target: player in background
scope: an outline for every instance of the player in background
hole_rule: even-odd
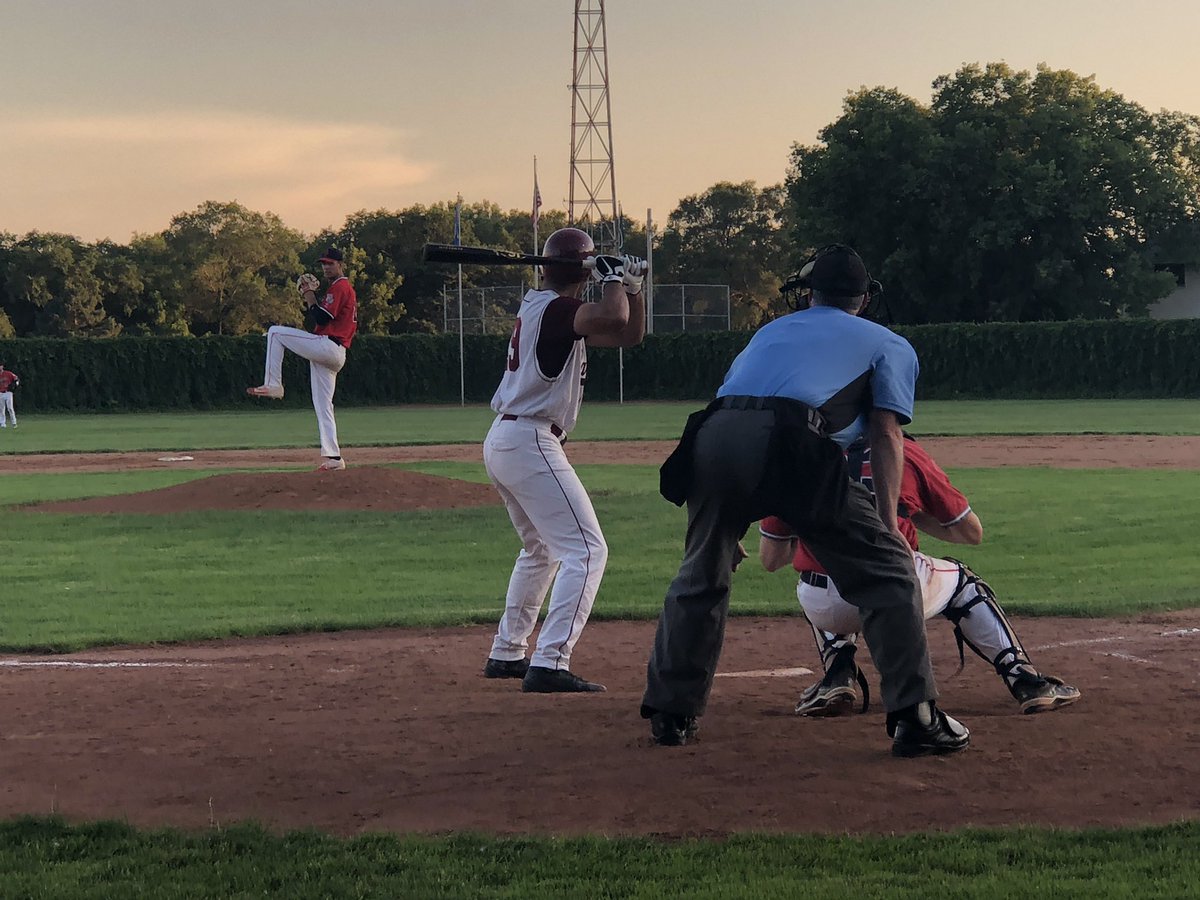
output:
[[[603,692],[605,687],[570,672],[571,653],[587,621],[605,568],[608,549],[589,497],[567,457],[562,444],[576,423],[583,394],[587,346],[630,347],[641,342],[645,328],[641,261],[635,257],[596,256],[594,271],[573,264],[542,266],[542,289],[530,290],[523,298],[510,340],[504,374],[490,404],[497,415],[483,445],[487,473],[500,494],[523,546],[509,580],[505,608],[483,673],[490,678],[521,678],[524,692]],[[591,236],[577,228],[563,228],[551,234],[542,255],[583,260],[596,254]],[[528,642],[549,589],[551,598],[534,653],[527,659]],[[599,302],[586,303],[581,299],[590,276],[599,282]]]
[[[13,428],[17,426],[12,388],[20,384],[20,380],[16,373],[6,369],[4,365],[0,363],[0,428],[5,428],[10,418]]]
[[[320,260],[328,288],[319,300],[315,290],[305,289],[301,294],[306,324],[312,331],[276,325],[268,330],[264,381],[262,385],[246,389],[249,396],[279,399],[283,398],[282,363],[285,348],[309,361],[312,400],[317,417],[323,462],[316,471],[340,470],[345,468],[338,441],[333,401],[338,373],[343,367],[357,328],[356,294],[343,270],[343,253],[331,246]]]
[[[1025,714],[1048,711],[1076,702],[1081,691],[1035,669],[990,587],[969,568],[955,559],[933,557],[918,551],[918,529],[947,542],[976,545],[982,541],[983,526],[964,495],[951,482],[948,476],[916,440],[906,435],[898,511],[899,528],[915,552],[914,561],[921,586],[925,620],[941,614],[952,622],[962,661],[964,643],[994,668]],[[771,572],[791,562],[800,575],[796,594],[814,633],[826,675],[804,691],[794,711],[805,716],[836,716],[852,710],[856,703],[855,682],[863,689],[862,710],[866,711],[869,695],[866,681],[855,661],[857,633],[860,629],[858,610],[843,599],[834,583],[786,522],[774,517],[761,521],[760,561]],[[848,448],[850,477],[873,490],[869,445],[861,441]]]

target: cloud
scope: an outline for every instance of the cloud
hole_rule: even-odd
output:
[[[10,169],[0,201],[0,228],[19,233],[34,230],[70,232],[90,241],[104,236],[123,242],[135,231],[150,232],[164,229],[172,216],[208,200],[235,200],[257,211],[272,211],[293,227],[312,232],[326,226],[339,226],[348,213],[364,208],[398,208],[409,204],[406,194],[429,180],[438,166],[410,158],[403,150],[406,136],[402,129],[377,125],[293,120],[238,114],[179,113],[164,115],[129,114],[12,118],[6,124],[5,153]]]

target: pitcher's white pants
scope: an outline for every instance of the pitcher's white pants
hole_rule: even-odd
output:
[[[494,660],[522,660],[548,589],[553,581],[549,606],[530,665],[569,670],[572,651],[587,621],[606,566],[608,550],[590,499],[547,420],[523,417],[511,422],[497,418],[484,441],[484,459],[487,472],[500,494],[523,545],[509,581],[505,607],[490,655]]]
[[[309,361],[312,399],[317,418],[323,457],[340,457],[333,403],[337,374],[345,364],[347,350],[324,336],[285,326],[272,326],[267,333],[267,349],[264,380],[265,386],[282,388],[282,366],[284,350],[289,350]]]
[[[973,584],[965,584],[960,591],[960,566],[954,562],[918,552],[913,554],[915,567],[921,585],[925,619],[929,620],[952,607],[963,607],[975,600],[978,591]],[[843,599],[832,581],[828,580],[825,589],[802,582],[797,585],[797,596],[806,617],[815,628],[826,633],[826,639],[835,636],[852,643],[862,627],[858,609]],[[987,603],[974,607],[979,613],[966,616],[960,623],[964,636],[993,660],[1003,651],[1015,645],[1016,639],[1002,619],[993,613]]]
[[[0,392],[0,427],[5,427],[9,418],[14,426],[17,424],[13,399],[13,393],[10,391]]]

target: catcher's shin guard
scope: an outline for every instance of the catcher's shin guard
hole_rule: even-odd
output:
[[[795,709],[796,714],[819,717],[835,716],[851,709],[854,702],[854,685],[856,681],[862,695],[861,712],[865,713],[869,707],[869,685],[864,674],[855,661],[857,634],[837,634],[824,631],[813,625],[812,629],[825,673],[822,679],[805,689]]]
[[[1019,638],[1010,624],[991,587],[960,560],[945,557],[959,567],[959,583],[951,600],[943,615],[954,624],[954,632],[960,655],[960,672],[965,664],[964,644],[993,666],[1015,698],[1023,704],[1033,687],[1054,680],[1042,675],[1032,664]]]
[[[961,561],[950,557],[943,557],[958,566],[958,583],[943,615],[952,622],[960,656],[960,672],[965,664],[964,644],[1003,674],[1013,663],[1028,662],[1025,651],[990,586]]]

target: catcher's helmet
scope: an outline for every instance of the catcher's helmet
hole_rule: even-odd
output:
[[[583,260],[595,254],[595,245],[591,236],[583,230],[571,226],[554,231],[545,242],[542,255],[550,257],[560,257]],[[572,285],[581,283],[587,280],[590,274],[588,269],[569,265],[553,264],[544,264],[542,270],[544,279],[551,284],[560,285]]]

